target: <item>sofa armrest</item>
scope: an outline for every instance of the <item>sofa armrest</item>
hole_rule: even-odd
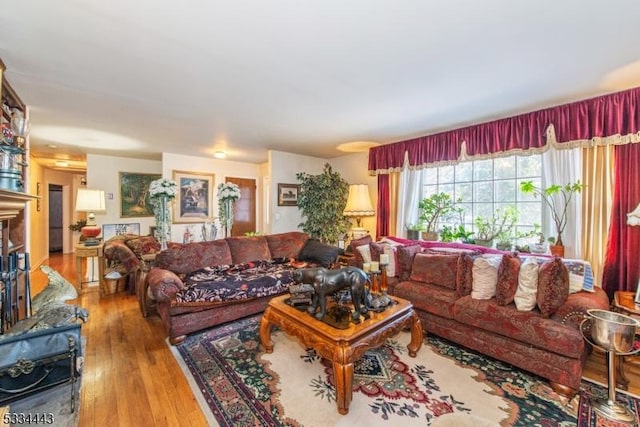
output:
[[[168,302],[174,299],[178,291],[184,288],[184,284],[180,278],[174,273],[170,271],[156,267],[153,267],[148,273],[145,279],[155,297],[156,302]]]
[[[124,242],[124,240],[109,240],[104,247],[104,257],[109,267],[116,268],[120,265],[128,272],[133,272],[140,266],[140,259],[135,254]]]
[[[610,304],[607,294],[600,287],[595,287],[593,292],[582,291],[570,294],[565,302],[550,318],[565,324],[570,324],[578,328],[585,317],[587,310],[594,309],[609,310]]]

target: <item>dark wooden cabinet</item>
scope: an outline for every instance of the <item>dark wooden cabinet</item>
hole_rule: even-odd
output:
[[[23,191],[28,188],[27,164],[29,143],[28,138],[15,138],[11,131],[12,116],[17,113],[28,119],[28,109],[6,79],[4,63],[0,59],[0,123],[2,130],[0,142],[0,245],[0,291],[2,295],[0,306],[2,312],[0,334],[17,321],[30,315],[29,274],[28,244],[27,240],[29,221],[27,202],[38,198]]]

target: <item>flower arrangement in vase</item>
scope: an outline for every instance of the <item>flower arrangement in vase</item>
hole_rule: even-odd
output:
[[[156,237],[159,241],[161,246],[161,250],[167,249],[167,243],[171,235],[170,227],[168,202],[174,199],[178,190],[178,186],[176,182],[165,178],[161,178],[150,183],[149,188],[149,193],[157,226]]]
[[[234,183],[226,182],[218,185],[217,190],[217,195],[219,214],[219,220],[225,229],[225,237],[230,236],[233,223],[233,205],[241,196],[241,192],[239,186]]]

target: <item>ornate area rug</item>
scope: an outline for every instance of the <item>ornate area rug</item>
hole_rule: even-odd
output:
[[[254,316],[187,337],[184,343],[172,349],[192,387],[211,425],[232,426],[442,426],[589,426],[606,426],[615,425],[597,416],[588,404],[590,395],[607,397],[607,390],[600,385],[583,381],[580,394],[570,401],[559,396],[542,379],[432,336],[428,337],[415,359],[408,356],[406,346],[411,338],[406,331],[387,341],[385,346],[368,351],[355,367],[353,399],[347,415],[340,415],[337,411],[331,364],[319,357],[314,351],[303,348],[297,340],[274,328],[272,335],[274,350],[272,354],[265,353],[259,342],[258,332],[260,316]],[[638,413],[640,406],[637,398],[618,392],[618,399]]]

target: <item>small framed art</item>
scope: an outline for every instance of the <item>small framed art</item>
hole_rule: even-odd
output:
[[[300,184],[286,184],[278,183],[278,206],[297,206],[297,203],[300,190]]]

